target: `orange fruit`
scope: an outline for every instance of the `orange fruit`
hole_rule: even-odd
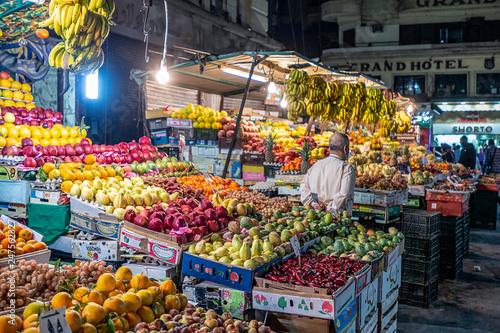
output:
[[[133,275],[131,270],[130,268],[125,266],[122,266],[117,270],[115,275],[117,280],[121,280],[123,281],[130,282],[132,278]]]
[[[27,244],[23,246],[22,249],[25,252],[23,253],[28,253],[35,252],[36,250],[35,246],[31,244]]]
[[[141,306],[137,312],[137,313],[140,317],[142,322],[150,323],[151,322],[155,320],[155,315],[153,311],[150,307],[145,306]]]
[[[148,277],[143,273],[133,276],[130,282],[131,288],[138,289],[147,289],[150,285],[150,281]]]
[[[42,168],[45,173],[49,174],[51,170],[55,169],[55,165],[52,163],[45,163]]]
[[[33,244],[35,248],[36,251],[38,251],[42,250],[47,249],[47,245],[43,242],[38,242],[34,244]]]
[[[88,293],[89,293],[89,289],[85,287],[81,287],[77,289],[76,289],[73,295],[73,298],[78,301],[81,302],[83,301],[83,297]]]
[[[102,322],[106,317],[107,314],[105,310],[101,305],[92,302],[87,304],[83,310],[82,315],[82,319],[85,319],[87,323],[89,323],[95,326]]]
[[[15,228],[15,234],[16,236],[20,234],[18,233],[22,232],[20,231],[23,230],[23,226],[19,225],[16,225]]]
[[[12,322],[12,320],[10,316],[4,315],[0,317],[0,332],[5,333],[14,333],[18,330],[17,321],[16,322]],[[21,326],[20,330],[22,330],[22,320],[21,322]]]
[[[62,170],[61,172],[60,170],[61,176],[64,181],[69,181],[73,182],[74,181],[76,177],[72,171],[68,170]]]
[[[103,308],[106,310],[107,314],[114,312],[115,312],[119,315],[122,315],[125,311],[125,302],[119,297],[112,297],[107,299],[106,299],[103,304]]]
[[[16,247],[15,251],[15,255],[20,255],[24,254],[24,250],[22,248],[18,247]]]
[[[95,326],[89,323],[83,323],[78,333],[97,333],[97,330]]]
[[[165,308],[167,312],[171,310],[171,309],[175,309],[179,311],[181,307],[181,302],[178,296],[174,295],[167,295],[165,299]]]
[[[124,293],[121,290],[117,289],[114,290],[108,293],[108,297],[113,297],[118,296],[118,297],[122,295]]]
[[[106,298],[104,294],[96,290],[91,290],[87,295],[83,296],[82,302],[85,303],[90,303],[90,302],[102,305]]]
[[[80,315],[77,311],[71,310],[67,310],[65,314],[66,318],[72,332],[73,333],[79,332],[78,331],[82,325],[82,319]]]
[[[96,162],[96,157],[94,155],[90,154],[88,155],[86,155],[84,161],[87,164],[92,164]]]
[[[1,245],[3,249],[7,249],[11,246],[10,243],[11,245],[9,238],[5,238],[0,242],[0,246]]]
[[[169,279],[162,282],[160,286],[160,290],[162,291],[163,295],[169,295],[173,294],[177,292],[177,288],[173,281],[174,280]]]
[[[66,180],[61,183],[61,188],[62,192],[67,193],[69,193],[71,189],[73,186],[73,182],[69,180]]]
[[[162,315],[166,313],[165,307],[159,302],[154,302],[151,307],[153,311],[154,312],[156,317],[158,318]]]
[[[33,314],[26,318],[24,320],[23,325],[23,329],[26,329],[30,327],[36,327],[38,324],[38,314]]]
[[[5,249],[0,249],[0,258],[6,258],[9,254],[9,250]]]
[[[121,299],[124,301],[125,305],[125,311],[128,312],[136,312],[142,305],[142,300],[139,296],[134,293],[130,292],[121,295]]]
[[[149,291],[153,297],[153,302],[155,302],[159,299],[163,299],[163,294],[160,289],[160,288],[156,286],[152,286],[148,288],[147,291]]]
[[[19,237],[27,241],[31,240],[33,237],[33,233],[28,229],[23,229],[18,233]]]
[[[109,292],[115,289],[116,285],[116,279],[114,275],[110,273],[105,273],[98,278],[97,283],[96,289],[100,291],[107,292]]]
[[[115,316],[117,317],[113,319],[114,324],[117,331],[119,330],[123,332],[128,332],[130,328],[128,320],[122,316],[123,317]]]
[[[85,177],[83,173],[79,170],[78,170],[76,171],[75,172],[75,179],[80,181],[84,181],[85,179]]]
[[[127,319],[128,322],[130,327],[134,327],[141,322],[141,318],[137,313],[133,312],[128,312],[122,317],[126,319]]]
[[[5,227],[5,225],[3,221],[1,219],[0,222],[0,228],[2,231]]]
[[[38,242],[36,240],[32,239],[28,241],[27,240],[26,244],[30,244],[34,245]]]
[[[65,292],[60,292],[55,295],[54,296],[51,302],[53,309],[57,309],[66,306],[66,308],[70,308],[72,306],[72,302],[73,300],[69,294]]]
[[[22,333],[39,333],[39,328],[37,327],[30,327],[30,328],[23,330]]]
[[[140,290],[135,294],[140,297],[142,301],[142,305],[144,305],[148,306],[152,304],[154,300],[153,295],[147,290]]]
[[[117,279],[116,282],[115,290],[119,290],[123,292],[125,292],[125,287],[124,283],[120,280]]]

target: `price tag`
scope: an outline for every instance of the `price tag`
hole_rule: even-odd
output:
[[[294,251],[295,255],[298,256],[300,255],[300,244],[297,235],[294,235],[290,240],[292,246]]]
[[[40,317],[39,324],[39,328],[40,332],[53,333],[72,333],[68,323],[65,317],[66,307],[62,307],[45,313]]]

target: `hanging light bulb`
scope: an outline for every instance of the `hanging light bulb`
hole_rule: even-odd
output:
[[[156,76],[157,80],[160,84],[164,84],[168,82],[169,78],[169,74],[167,70],[166,59],[167,47],[168,25],[168,13],[167,2],[166,0],[164,1],[165,17],[165,31],[164,40],[163,57],[161,62],[160,69]]]
[[[272,80],[268,86],[268,92],[272,94],[276,92],[276,88],[277,89],[275,84]]]
[[[280,103],[280,105],[282,108],[286,108],[287,106],[287,102],[285,98],[285,95],[283,95],[283,97]]]
[[[413,111],[413,107],[410,103],[407,108],[407,114],[410,115],[411,115]]]
[[[164,84],[168,82],[169,78],[169,75],[166,64],[166,61],[162,60],[160,68],[156,76],[157,80],[160,84]]]

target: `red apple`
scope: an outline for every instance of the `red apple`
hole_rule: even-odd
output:
[[[53,116],[56,120],[61,121],[63,117],[61,113],[59,112],[55,112],[53,115]]]

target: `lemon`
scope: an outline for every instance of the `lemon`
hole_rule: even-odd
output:
[[[177,118],[178,116],[178,112],[173,112],[171,116],[173,118]]]
[[[28,84],[22,84],[21,86],[21,90],[27,92],[31,92],[31,86]]]
[[[12,81],[11,86],[11,88],[17,90],[21,89],[21,83],[17,81]]]
[[[198,122],[195,121],[193,124],[193,128],[198,128],[199,126]]]
[[[198,124],[198,128],[205,128],[205,123],[203,122],[199,122]]]
[[[15,91],[14,93],[13,91],[13,96],[11,96],[15,99],[22,100],[24,95],[23,93],[19,91]]]
[[[0,87],[5,88],[10,88],[11,86],[11,84],[9,80],[0,80]]]
[[[13,92],[10,90],[3,90],[2,95],[3,97],[8,98],[12,98],[13,96]]]
[[[211,129],[212,127],[213,126],[209,123],[206,123],[205,126],[206,129]]]

